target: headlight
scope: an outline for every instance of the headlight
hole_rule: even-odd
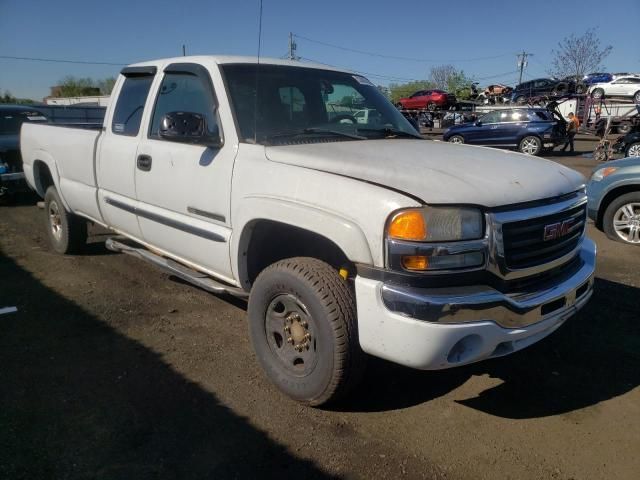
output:
[[[592,181],[600,181],[604,179],[606,177],[617,171],[617,167],[603,167],[605,168],[601,168],[594,172],[591,178]]]
[[[400,240],[405,240],[423,242],[445,242],[478,239],[483,236],[483,217],[481,211],[475,208],[459,207],[426,207],[422,208],[403,210],[392,216],[388,224],[387,233],[389,238]]]
[[[387,263],[390,268],[415,272],[426,271],[471,269],[484,266],[486,246],[484,238],[484,224],[482,211],[467,207],[425,207],[399,211],[391,217],[387,225]]]

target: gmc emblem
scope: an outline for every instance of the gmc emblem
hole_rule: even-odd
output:
[[[570,233],[575,227],[575,219],[569,219],[562,222],[547,225],[544,227],[543,240],[548,241],[560,238]]]

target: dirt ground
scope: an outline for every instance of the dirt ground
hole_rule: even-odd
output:
[[[292,478],[581,479],[637,479],[640,471],[640,387],[639,249],[611,242],[590,225],[589,233],[598,243],[599,255],[595,296],[584,310],[546,340],[514,355],[448,371],[422,373],[371,358],[366,379],[352,400],[336,410],[305,409],[277,392],[260,372],[249,343],[244,302],[210,294],[174,280],[137,259],[105,251],[102,234],[93,235],[86,255],[65,257],[52,253],[46,243],[43,212],[27,199],[18,205],[0,207],[0,307],[17,306],[17,313],[0,315],[0,479]],[[587,174],[595,164],[590,158],[557,155],[552,158]],[[577,143],[578,151],[592,150],[593,142]]]

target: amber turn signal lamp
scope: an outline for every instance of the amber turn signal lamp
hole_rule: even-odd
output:
[[[420,241],[427,239],[427,230],[424,218],[421,212],[417,210],[406,210],[395,215],[391,221],[388,228],[388,235],[392,238],[406,240]]]
[[[410,270],[427,270],[429,264],[427,256],[402,256],[402,264],[405,269]]]

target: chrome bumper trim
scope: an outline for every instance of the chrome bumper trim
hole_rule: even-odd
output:
[[[596,244],[585,236],[580,245],[579,255],[582,265],[570,276],[537,291],[524,294],[506,294],[486,286],[479,286],[444,288],[420,288],[404,287],[386,284],[382,288],[382,300],[388,310],[419,320],[437,323],[464,323],[484,321],[491,321],[505,328],[516,328],[528,326],[546,319],[573,312],[585,304],[592,293],[596,256]]]

